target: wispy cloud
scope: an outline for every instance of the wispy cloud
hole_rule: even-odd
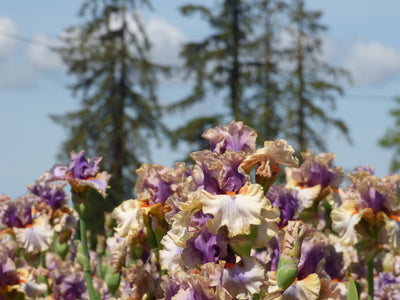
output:
[[[58,53],[51,49],[60,44],[56,40],[50,39],[46,34],[42,33],[37,33],[32,37],[32,42],[27,49],[27,54],[28,62],[33,66],[38,68],[43,71],[51,71],[58,70],[62,69],[63,65],[62,61]]]
[[[61,60],[57,53],[52,50],[53,47],[59,44],[56,39],[52,39],[43,33],[37,33],[32,37],[20,37],[16,23],[8,17],[1,17],[0,20],[0,90],[23,88],[24,89],[34,87],[38,79],[44,76],[52,75],[63,70],[63,65]]]
[[[146,29],[153,47],[152,50],[152,55],[154,59],[158,62],[165,64],[177,64],[179,61],[179,53],[181,49],[182,44],[187,41],[187,37],[177,28],[173,26],[166,21],[160,18],[151,18],[147,23]]]
[[[351,72],[355,85],[363,86],[380,84],[385,82],[396,76],[400,73],[400,50],[384,45],[378,42],[366,42],[362,40],[356,40],[353,44],[342,65]]]
[[[14,38],[9,38],[15,36],[18,34],[18,29],[16,24],[10,19],[6,17],[1,17],[0,20],[0,59],[3,59],[8,57],[13,54],[17,46],[17,42]]]

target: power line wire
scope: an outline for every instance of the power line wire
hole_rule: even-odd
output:
[[[349,94],[345,94],[345,95],[339,98],[339,97],[336,99],[345,100],[356,100],[365,101],[363,100],[370,101],[385,100],[385,101],[389,100],[393,102],[396,97],[395,95],[365,95]]]
[[[341,100],[348,100],[371,101],[388,100],[393,101],[397,97],[393,95],[365,95],[349,94],[345,94],[344,96],[336,98],[336,99]],[[0,30],[0,35],[7,37],[12,38],[19,41],[30,44],[33,44],[47,48],[50,50],[56,50],[57,48],[56,46],[48,44],[48,43],[38,41],[28,38],[13,34],[7,33],[3,31]]]
[[[17,35],[8,33],[0,30],[0,35],[14,39],[22,42],[30,44],[34,44],[40,46],[48,48],[50,50],[54,50],[58,48],[54,45],[51,45],[45,42],[42,42],[27,38]]]

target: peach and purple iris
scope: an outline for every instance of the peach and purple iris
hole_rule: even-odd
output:
[[[84,195],[89,187],[94,189],[104,197],[106,196],[106,190],[108,187],[108,182],[111,176],[111,175],[104,171],[100,173],[99,170],[99,164],[102,159],[101,157],[93,157],[89,159],[86,159],[84,149],[78,153],[72,152],[70,153],[71,157],[69,166],[65,166],[60,164],[55,164],[49,171],[44,173],[40,179],[40,181],[48,182],[57,181],[67,181],[70,183],[71,187],[76,193]]]

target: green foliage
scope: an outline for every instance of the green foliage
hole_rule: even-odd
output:
[[[350,277],[350,280],[348,284],[348,290],[347,299],[350,300],[358,300],[361,292],[361,288],[359,283],[354,281],[353,278]]]
[[[379,141],[380,146],[387,148],[391,148],[395,151],[391,161],[391,171],[395,172],[400,169],[400,130],[398,129],[400,126],[400,108],[396,108],[392,110],[391,109],[390,114],[394,119],[395,124],[393,128],[387,129],[383,137]],[[397,105],[400,105],[400,96],[394,99],[397,103]]]

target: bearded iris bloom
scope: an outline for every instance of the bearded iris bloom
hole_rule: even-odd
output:
[[[374,240],[374,245],[380,244],[381,247],[387,242],[393,250],[398,251],[400,244],[400,212],[398,207],[397,190],[400,180],[400,175],[390,175],[381,179],[367,171],[363,169],[359,170],[348,175],[351,183],[348,187],[338,190],[343,204],[333,210],[331,214],[334,230],[339,233],[343,242],[349,245],[354,245],[365,239],[370,240]],[[373,236],[370,232],[374,232]]]
[[[89,159],[85,159],[85,151],[83,150],[77,154],[73,150],[70,154],[71,157],[69,166],[65,166],[60,164],[55,164],[49,171],[44,173],[40,179],[40,181],[48,182],[55,181],[68,181],[73,191],[81,195],[84,195],[89,187],[94,189],[105,198],[106,194],[106,190],[109,186],[108,185],[111,175],[104,171],[100,173],[99,170],[99,164],[102,159],[101,157],[93,157]]]

